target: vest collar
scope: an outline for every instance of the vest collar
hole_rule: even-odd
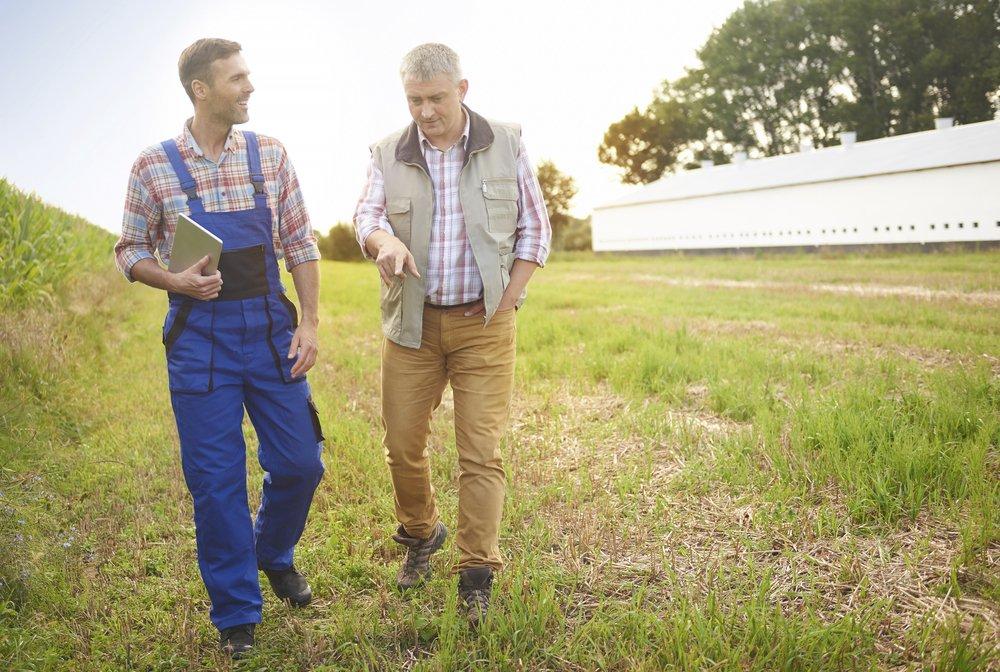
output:
[[[494,133],[489,123],[486,119],[463,104],[469,119],[469,136],[466,143],[466,153],[463,167],[469,162],[471,155],[478,151],[488,148],[494,141]],[[420,143],[419,132],[415,122],[411,122],[400,138],[396,146],[395,155],[396,160],[407,164],[420,166],[429,176],[429,170]]]

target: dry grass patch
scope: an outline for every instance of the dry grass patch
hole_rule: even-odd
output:
[[[987,363],[995,376],[1000,376],[1000,356],[994,353],[955,352],[949,349],[931,349],[899,344],[874,343],[863,341],[851,341],[784,331],[777,323],[761,320],[726,320],[705,318],[679,321],[674,317],[665,322],[665,327],[675,329],[684,328],[700,336],[730,335],[739,337],[752,336],[765,336],[774,344],[797,350],[806,350],[822,356],[853,356],[874,359],[895,358],[917,363],[926,370],[977,366],[981,361]]]
[[[542,555],[580,577],[567,603],[573,605],[567,618],[584,620],[605,600],[628,602],[640,591],[667,608],[676,594],[703,600],[710,592],[715,599],[739,605],[766,581],[767,599],[788,615],[810,611],[829,624],[862,609],[879,609],[884,614],[875,637],[878,652],[912,661],[921,659],[912,630],[931,624],[957,623],[964,633],[980,625],[988,641],[1000,641],[1000,608],[984,596],[1000,567],[1000,545],[987,548],[981,571],[962,567],[959,532],[925,514],[909,524],[889,532],[855,527],[836,487],[814,488],[807,500],[766,501],[758,492],[739,492],[711,475],[725,440],[752,428],[699,410],[669,410],[663,419],[666,430],[651,439],[626,418],[643,416],[650,402],[626,400],[603,385],[583,393],[559,387],[543,398],[520,400],[512,435],[530,458],[516,460],[518,485],[541,488],[559,478],[569,482],[564,496],[546,504],[539,514],[556,540]],[[707,397],[708,386],[697,384],[688,387],[688,397],[695,401]],[[636,488],[620,488],[621,478],[636,478]],[[579,496],[583,487],[591,496]]]
[[[935,289],[919,286],[866,284],[804,283],[761,280],[738,280],[719,278],[682,278],[645,274],[632,274],[624,277],[638,284],[652,284],[682,287],[736,289],[761,289],[773,291],[800,291],[848,295],[869,298],[883,298],[892,297],[936,301],[960,301],[972,304],[991,306],[1000,306],[1000,292],[990,291],[967,291]]]

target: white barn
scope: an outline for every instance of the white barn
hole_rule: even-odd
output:
[[[667,176],[615,202],[595,208],[593,215],[593,247],[595,251],[687,250],[1000,241],[1000,120],[951,127],[950,120],[939,120],[935,130],[854,143],[854,133],[843,133],[840,146],[817,149],[806,148],[795,154],[748,160],[738,153],[733,163]]]

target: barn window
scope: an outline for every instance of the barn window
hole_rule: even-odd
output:
[[[902,225],[898,225],[897,228],[898,231],[902,231],[903,229]]]
[[[957,227],[961,229],[964,228],[964,224],[963,222],[959,222]]]
[[[945,229],[949,229],[950,228],[950,224],[948,223],[944,223],[943,226]]]
[[[890,227],[888,226],[884,227],[884,229],[887,233],[888,232],[890,231],[890,228]]]
[[[846,227],[842,229],[843,234],[844,233],[847,233],[847,229]]]
[[[930,228],[931,230],[935,230],[936,226],[935,224],[930,224]]]
[[[911,231],[915,230],[915,225],[913,225],[911,224],[909,228],[910,228]]]
[[[973,228],[977,228],[979,227],[979,223],[977,222],[973,222]]]
[[[854,233],[857,233],[858,231],[857,227],[854,227],[853,230]]]

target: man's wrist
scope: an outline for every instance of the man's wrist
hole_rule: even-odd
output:
[[[180,293],[177,280],[178,274],[167,271],[164,271],[164,289],[169,292],[174,293]]]
[[[396,238],[394,235],[383,229],[380,229],[373,232],[369,235],[369,239],[374,246],[376,255],[381,251],[382,247],[392,240]]]
[[[319,321],[318,315],[314,314],[303,313],[299,323],[301,324],[315,328],[318,327]]]

